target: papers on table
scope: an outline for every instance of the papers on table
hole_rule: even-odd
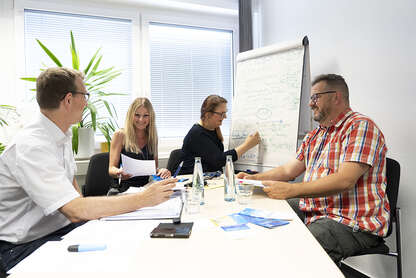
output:
[[[258,180],[242,179],[236,179],[237,184],[238,183],[242,183],[249,184],[260,187],[264,187],[265,186],[261,183],[263,182]]]
[[[183,204],[180,190],[178,193],[174,193],[170,199],[156,206],[150,207],[145,207],[135,211],[127,213],[112,216],[101,218],[103,220],[133,220],[156,219],[165,219],[180,218]]]
[[[138,176],[147,176],[151,175],[156,174],[156,167],[155,160],[140,160],[131,158],[123,154],[121,154],[121,159],[123,167],[123,170],[127,173],[132,175],[133,177]]]

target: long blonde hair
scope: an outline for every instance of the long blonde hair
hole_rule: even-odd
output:
[[[134,118],[135,112],[138,108],[142,107],[146,108],[150,115],[149,123],[145,131],[147,139],[147,143],[149,152],[155,156],[153,157],[157,157],[158,147],[158,139],[156,126],[155,119],[155,113],[152,105],[148,98],[140,97],[135,99],[128,109],[127,115],[125,120],[124,133],[124,146],[127,151],[136,153],[140,153],[142,152],[138,144],[135,129],[134,122]]]

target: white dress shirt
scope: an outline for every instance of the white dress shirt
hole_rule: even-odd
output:
[[[71,130],[64,133],[47,117],[40,113],[38,119],[24,128],[7,148],[0,157],[0,240],[16,243],[22,243],[38,239],[59,229],[71,223],[58,209],[75,198],[79,197],[79,194],[72,185],[76,167],[71,147]]]

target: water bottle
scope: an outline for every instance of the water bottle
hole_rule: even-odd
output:
[[[201,159],[200,157],[195,157],[194,172],[193,171],[192,193],[199,196],[201,201],[200,204],[203,205],[204,203],[204,183],[202,166]]]
[[[231,155],[227,155],[226,160],[226,162],[224,170],[224,200],[230,202],[235,201],[235,179],[233,163]]]

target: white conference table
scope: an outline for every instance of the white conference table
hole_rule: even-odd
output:
[[[201,208],[200,213],[191,215],[182,214],[182,222],[194,221],[194,225],[190,239],[151,239],[149,233],[161,220],[121,221],[91,221],[71,232],[61,242],[48,242],[14,268],[9,277],[157,277],[240,277],[328,277],[335,278],[344,276],[290,207],[287,202],[268,198],[261,189],[256,189],[250,203],[244,207],[236,202],[224,202],[223,197],[223,188],[205,189],[205,203]],[[210,219],[241,211],[246,207],[262,209],[290,214],[293,218],[290,224],[269,229],[252,225],[247,235],[237,239],[213,224]],[[71,253],[66,250],[69,245],[80,243],[107,243],[107,249],[103,251],[76,253]]]

